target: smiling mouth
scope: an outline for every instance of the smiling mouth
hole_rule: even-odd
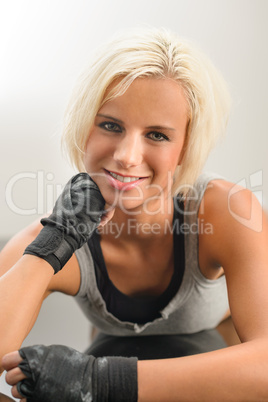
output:
[[[120,175],[113,172],[107,170],[108,173],[114,178],[119,181],[123,183],[128,183],[132,182],[137,181],[144,178],[144,177],[125,176]]]

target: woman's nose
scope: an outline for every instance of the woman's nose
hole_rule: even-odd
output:
[[[137,166],[141,164],[143,157],[142,142],[142,138],[140,135],[130,134],[126,133],[125,137],[120,139],[120,141],[117,145],[116,149],[114,153],[114,159],[124,168],[128,168],[132,166]]]

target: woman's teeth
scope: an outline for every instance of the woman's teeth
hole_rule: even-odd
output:
[[[131,182],[139,180],[139,177],[131,177],[121,176],[111,172],[109,172],[111,176],[118,180],[122,182]]]

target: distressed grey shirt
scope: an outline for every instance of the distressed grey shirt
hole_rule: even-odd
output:
[[[184,222],[182,228],[184,234],[185,260],[185,269],[183,279],[178,292],[162,311],[160,317],[144,324],[139,324],[120,320],[107,311],[106,305],[97,286],[93,259],[87,244],[75,252],[79,264],[81,275],[80,288],[75,298],[88,319],[101,331],[108,334],[122,336],[173,334],[189,334],[216,327],[222,319],[229,308],[225,275],[215,280],[206,279],[200,270],[198,259],[198,233],[204,231],[210,231],[214,229],[207,226],[202,220],[198,222],[199,206],[209,181],[222,178],[214,174],[203,173],[198,179],[187,197],[184,213]]]

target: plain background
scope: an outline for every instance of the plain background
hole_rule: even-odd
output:
[[[62,118],[69,95],[77,77],[86,66],[99,46],[118,31],[141,26],[165,27],[194,42],[208,55],[223,74],[229,86],[233,101],[232,111],[225,139],[215,149],[207,162],[206,169],[219,173],[235,183],[239,182],[256,192],[264,207],[268,207],[267,117],[268,69],[267,25],[268,7],[267,0],[111,0],[86,1],[80,0],[23,0],[10,0],[0,5],[0,44],[1,48],[0,79],[0,129],[1,137],[0,158],[1,164],[0,187],[0,239],[6,240],[49,209],[57,197],[57,193],[70,177],[75,173],[61,153],[60,144],[60,135]],[[73,300],[63,295],[52,295],[44,304],[37,323],[25,344],[42,343],[63,343],[82,351],[89,345],[89,325]]]

